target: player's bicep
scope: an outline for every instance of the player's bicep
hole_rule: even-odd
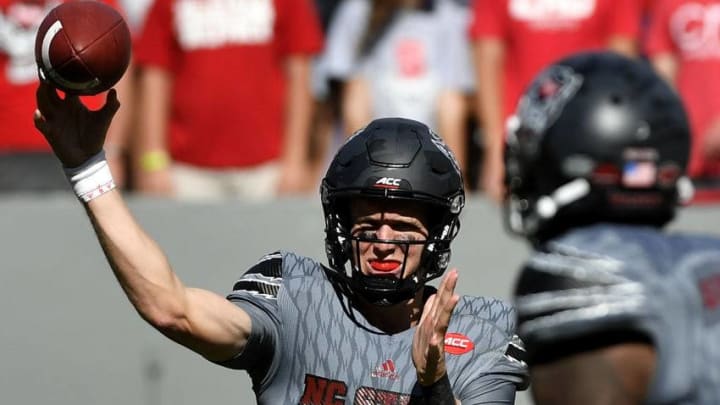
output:
[[[207,359],[213,361],[220,361],[227,360],[243,350],[251,333],[252,323],[250,315],[244,310],[221,296],[209,291],[198,289],[188,289],[186,293],[188,302],[188,324],[192,333],[181,342]]]

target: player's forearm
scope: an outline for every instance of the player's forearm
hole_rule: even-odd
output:
[[[88,214],[103,250],[114,273],[129,299],[141,316],[154,326],[160,328],[174,327],[173,324],[184,317],[185,299],[185,288],[172,270],[164,254],[154,241],[147,235],[132,216],[122,199],[119,192],[115,190],[89,202],[86,207]]]
[[[186,288],[172,270],[163,252],[134,219],[117,191],[111,191],[89,202],[86,208],[101,245],[117,279],[131,302],[141,316],[164,335],[212,361],[224,361],[242,351],[250,334],[252,324],[249,315],[221,296],[206,290]]]

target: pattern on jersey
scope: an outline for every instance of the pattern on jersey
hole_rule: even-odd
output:
[[[243,292],[247,293],[260,295],[267,298],[276,299],[282,282],[282,256],[280,252],[276,252],[265,256],[255,265],[246,272],[234,285],[231,295]]]
[[[330,380],[347,382],[346,404],[366,397],[370,386],[374,392],[384,392],[383,399],[388,395],[398,398],[406,398],[416,383],[416,373],[410,356],[413,334],[411,329],[394,335],[383,334],[367,323],[361,315],[357,314],[356,324],[346,315],[337,292],[327,280],[322,266],[311,259],[287,253],[283,255],[283,286],[277,304],[283,320],[282,337],[284,357],[274,379],[278,383],[264,393],[269,398],[274,394],[301,397],[308,388],[303,385],[309,375]],[[485,373],[498,373],[504,375],[522,375],[525,369],[517,362],[506,361],[499,365],[498,358],[506,359],[504,354],[513,331],[515,314],[511,307],[499,300],[463,297],[455,310],[465,311],[453,318],[453,330],[476,337],[474,354],[465,356],[451,356],[447,363],[449,370],[464,369],[470,361],[475,360],[471,372],[457,373],[459,379],[451,382],[460,390]],[[376,372],[377,367],[392,360],[395,378],[387,378]],[[319,389],[313,389],[308,391],[320,396]],[[320,382],[317,378],[312,383],[319,386]],[[289,403],[281,400],[267,403]],[[480,352],[483,360],[476,361]],[[331,391],[322,390],[325,396]]]

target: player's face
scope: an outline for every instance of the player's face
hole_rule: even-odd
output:
[[[406,278],[417,271],[428,234],[426,225],[427,207],[402,201],[379,201],[359,199],[351,202],[350,207],[350,212],[353,223],[351,231],[353,238],[353,261],[359,261],[358,265],[363,274],[370,275],[392,276],[398,278]]]

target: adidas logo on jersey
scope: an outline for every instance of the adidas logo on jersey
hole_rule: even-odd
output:
[[[371,377],[376,378],[387,378],[391,380],[395,380],[399,378],[399,374],[396,371],[395,365],[393,360],[389,359],[384,361],[381,365],[375,368],[371,373]]]

